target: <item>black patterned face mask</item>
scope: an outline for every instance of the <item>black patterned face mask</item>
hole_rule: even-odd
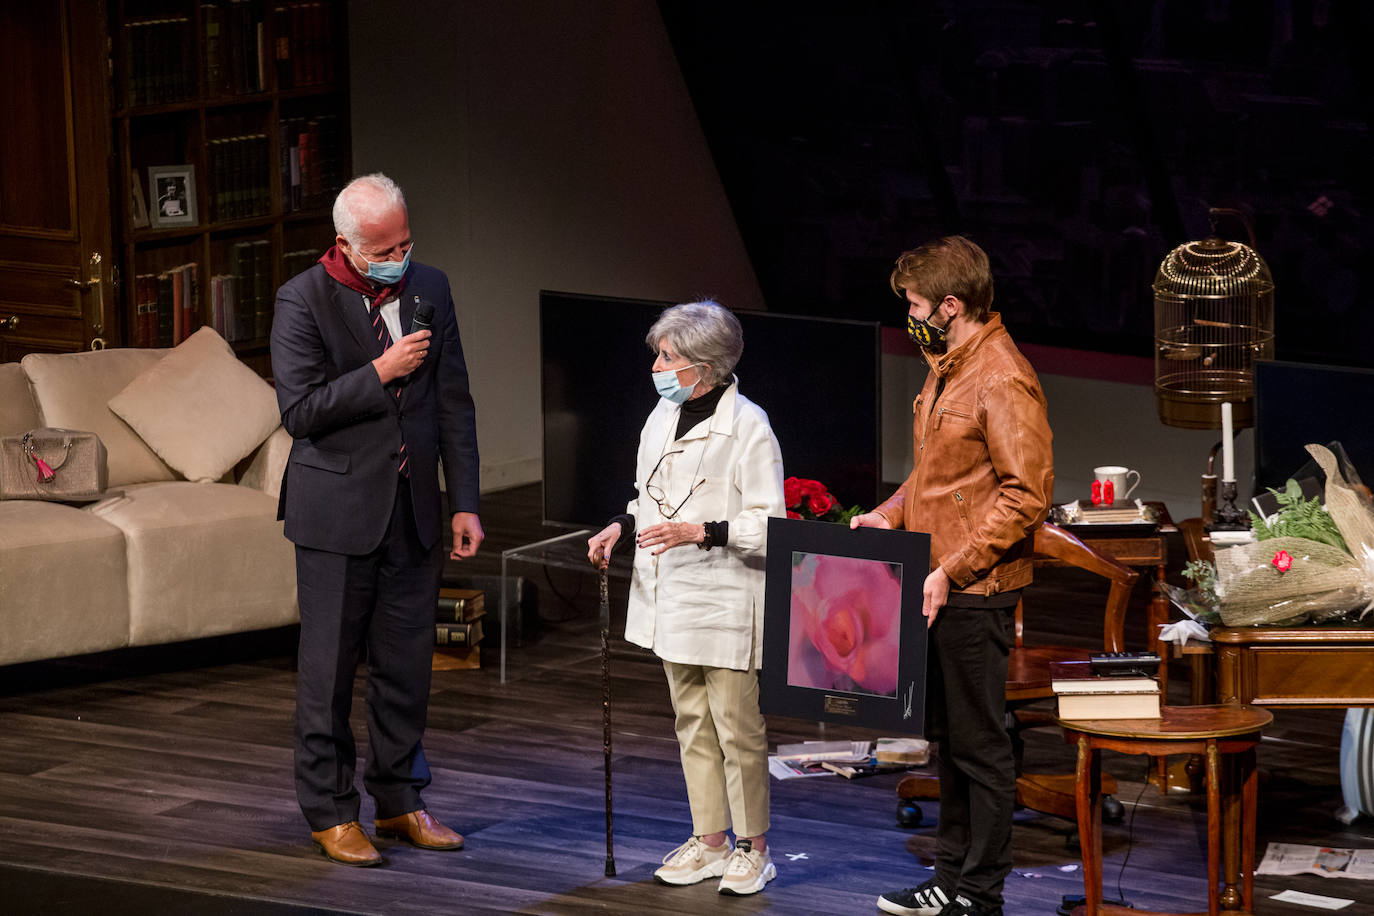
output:
[[[907,327],[909,336],[917,345],[934,353],[943,353],[946,349],[948,323],[944,329],[933,325],[928,319],[919,319],[912,315],[908,314]]]

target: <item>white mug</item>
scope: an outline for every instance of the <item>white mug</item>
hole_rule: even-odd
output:
[[[1121,466],[1101,466],[1094,469],[1095,479],[1101,483],[1111,482],[1114,496],[1114,503],[1125,501],[1139,484],[1141,475],[1138,471]],[[1126,483],[1130,475],[1134,475],[1134,481],[1127,490]]]

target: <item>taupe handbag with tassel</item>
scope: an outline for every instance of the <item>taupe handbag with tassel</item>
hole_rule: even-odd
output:
[[[0,438],[0,498],[79,502],[95,501],[103,497],[108,479],[107,452],[99,437],[93,432],[38,427],[21,436]]]

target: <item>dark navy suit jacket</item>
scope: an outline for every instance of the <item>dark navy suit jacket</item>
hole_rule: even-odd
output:
[[[435,268],[412,262],[400,299],[401,332],[408,333],[418,301],[434,305],[430,348],[421,366],[401,383],[402,397],[395,397],[396,382],[384,388],[370,362],[380,352],[361,294],[335,281],[318,263],[278,289],[271,338],[271,360],[283,426],[294,438],[280,497],[278,517],[285,520],[285,536],[300,546],[350,555],[367,554],[379,546],[386,532],[397,490],[398,452],[405,441],[417,531],[425,548],[439,540],[449,519],[442,518],[437,466],[441,458],[451,512],[479,510],[479,470],[474,407],[447,276]]]

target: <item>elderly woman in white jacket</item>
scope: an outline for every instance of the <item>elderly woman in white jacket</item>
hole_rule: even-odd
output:
[[[675,724],[693,824],[693,836],[666,856],[654,877],[667,884],[686,885],[719,876],[721,894],[754,894],[777,874],[767,847],[769,790],[765,723],[759,709],[757,672],[762,660],[764,557],[768,517],[785,515],[780,451],[764,411],[744,397],[732,372],[744,348],[739,320],[718,304],[706,300],[665,309],[645,338],[655,357],[652,380],[661,397],[640,432],[635,493],[625,512],[588,541],[590,561],[603,569],[613,546],[634,536],[634,557],[625,638],[662,658],[676,718]],[[732,850],[726,833],[731,829],[737,839]]]

